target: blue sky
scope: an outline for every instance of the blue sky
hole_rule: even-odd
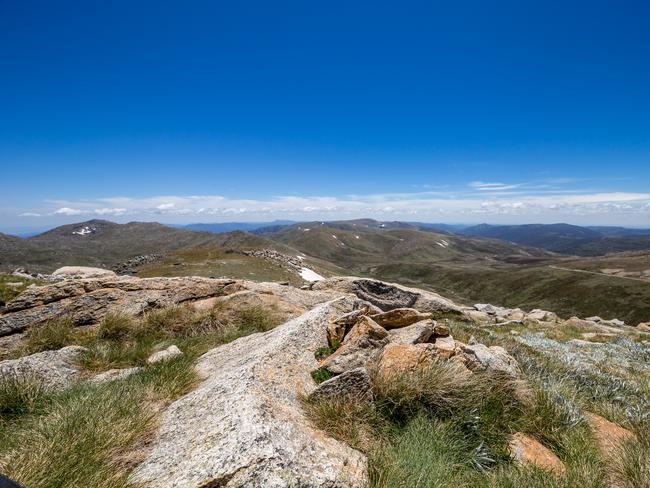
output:
[[[372,218],[456,222],[569,222],[581,224],[650,225],[650,4],[646,2],[597,1],[581,2],[430,2],[146,2],[41,2],[0,0],[0,229],[46,226],[98,217],[120,221],[147,220],[174,222],[293,219]]]

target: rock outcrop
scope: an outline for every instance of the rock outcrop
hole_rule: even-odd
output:
[[[421,312],[448,313],[461,314],[463,309],[451,301],[435,293],[406,287],[396,284],[388,283],[376,280],[351,277],[336,277],[314,283],[311,290],[328,290],[354,294],[358,297],[378,307],[384,312],[398,308],[413,308]]]
[[[351,298],[326,303],[268,332],[251,335],[212,350],[201,357],[196,367],[203,381],[195,390],[176,401],[167,409],[147,457],[133,472],[131,481],[145,487],[292,487],[297,486],[330,488],[361,487],[367,484],[365,455],[317,431],[304,416],[299,399],[301,391],[307,395],[317,388],[309,373],[318,366],[313,353],[327,343],[325,324],[334,317],[351,310],[353,306]]]
[[[432,317],[432,313],[423,313],[411,308],[397,308],[389,311],[371,315],[372,319],[384,328],[389,329],[399,328],[408,326],[420,321],[428,319]]]
[[[237,297],[243,302],[248,299],[259,304],[278,305],[279,309],[296,315],[337,295],[336,293],[305,291],[275,283],[262,283],[195,277],[155,278],[117,277],[69,280],[43,286],[29,288],[6,305],[4,314],[0,316],[0,336],[21,332],[30,327],[37,326],[57,317],[68,316],[78,325],[94,324],[100,321],[109,311],[118,311],[132,315],[137,315],[154,308],[209,299],[216,300],[225,295],[224,300],[232,300],[231,294],[249,291],[249,295]]]

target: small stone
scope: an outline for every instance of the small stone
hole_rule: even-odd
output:
[[[309,400],[316,401],[345,397],[351,397],[358,400],[372,401],[371,380],[365,368],[355,368],[323,382],[308,396]]]
[[[148,357],[147,362],[149,364],[153,364],[161,361],[165,361],[181,355],[183,354],[179,348],[175,345],[170,345],[167,349],[160,351],[154,353]]]
[[[336,351],[321,362],[320,366],[333,374],[339,374],[360,367],[364,367],[371,362],[375,360],[380,353],[382,347],[388,343],[388,332],[377,324],[369,317],[362,316],[359,320],[346,336],[341,346]]]
[[[637,329],[643,331],[650,332],[650,322],[643,322],[645,323],[640,323],[637,325]]]
[[[632,432],[596,414],[589,412],[585,412],[584,415],[593,433],[600,451],[605,457],[612,457],[624,442],[637,439],[636,435]]]
[[[429,344],[388,344],[384,349],[379,362],[378,371],[378,375],[383,378],[389,378],[392,376],[410,372],[422,371],[428,369],[434,361],[436,356],[433,346]]]
[[[403,328],[393,329],[387,332],[391,343],[402,344],[414,344],[432,342],[436,334],[437,326],[436,322],[431,320],[424,320]]]
[[[523,465],[533,465],[539,468],[553,473],[557,475],[562,475],[565,471],[565,467],[561,460],[549,449],[531,437],[523,433],[519,432],[511,436],[509,443],[509,451],[512,458],[516,461]]]
[[[475,310],[485,313],[489,315],[495,315],[497,312],[497,308],[490,304],[483,304],[479,303],[474,305]]]
[[[141,367],[131,367],[133,368],[112,369],[105,371],[94,376],[90,381],[93,383],[103,383],[127,378],[145,369]]]
[[[452,336],[445,336],[436,338],[433,344],[438,355],[444,359],[448,359],[452,357],[455,353],[456,345],[454,340]]]
[[[468,319],[478,324],[492,323],[494,322],[494,318],[485,312],[478,311],[474,310],[468,310],[463,313]]]
[[[442,337],[450,335],[450,330],[448,326],[434,322],[434,335],[440,337]]]
[[[520,375],[520,369],[516,359],[509,355],[506,350],[499,346],[494,346],[488,347],[483,344],[472,344],[470,338],[470,344],[462,347],[462,355],[466,358],[468,367],[473,370],[484,370],[501,371],[506,373],[513,378],[518,378]]]
[[[423,313],[411,308],[398,308],[385,312],[377,314],[371,316],[379,325],[387,329],[406,327],[415,323],[432,317],[432,313]]]

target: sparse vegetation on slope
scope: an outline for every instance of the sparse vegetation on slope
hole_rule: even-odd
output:
[[[33,280],[17,276],[0,274],[0,301],[7,302],[14,298],[23,291],[31,284],[38,283],[37,280]]]
[[[343,397],[305,402],[306,412],[314,423],[334,437],[366,452],[369,457],[370,486],[383,488],[394,487],[540,487],[573,488],[579,486],[636,488],[650,486],[650,463],[643,454],[649,447],[650,419],[647,414],[650,389],[647,373],[648,349],[622,337],[610,350],[619,359],[613,362],[599,361],[601,350],[610,346],[593,343],[593,363],[585,362],[579,345],[571,346],[572,335],[552,340],[549,329],[518,330],[518,335],[512,335],[509,327],[481,327],[455,319],[447,322],[456,337],[468,341],[472,335],[483,343],[503,346],[518,359],[531,393],[522,395],[521,386],[506,376],[483,373],[468,374],[458,363],[438,361],[428,370],[399,375],[388,380],[372,374],[375,399],[370,403]],[[508,437],[516,432],[523,432],[552,450],[564,464],[566,471],[562,475],[512,462],[507,452]],[[608,454],[599,451],[598,443],[587,419],[587,412],[594,412],[631,430],[639,440],[626,442]]]

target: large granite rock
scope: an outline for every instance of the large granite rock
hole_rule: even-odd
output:
[[[301,316],[265,333],[253,334],[212,350],[200,358],[196,369],[204,380],[195,390],[173,403],[164,413],[159,430],[144,461],[133,472],[130,481],[145,487],[269,487],[363,487],[367,482],[365,455],[315,429],[305,416],[300,403],[300,391],[308,395],[317,387],[309,373],[318,366],[313,352],[327,344],[326,325],[329,320],[352,309],[352,299],[343,299],[320,305]]]
[[[141,314],[149,309],[182,303],[230,298],[221,296],[231,293],[244,304],[247,300],[252,303],[263,305],[278,305],[278,309],[297,315],[319,303],[332,299],[336,293],[306,291],[273,283],[260,283],[196,277],[157,278],[118,277],[81,280],[68,280],[44,286],[29,288],[13,300],[6,304],[5,314],[0,315],[0,336],[24,331],[28,327],[36,326],[52,319],[63,316],[71,317],[77,325],[98,323],[109,311],[114,310],[133,315]]]
[[[415,308],[421,312],[450,313],[462,314],[462,309],[451,301],[435,293],[419,289],[410,288],[395,284],[369,279],[350,277],[335,277],[317,282],[312,286],[312,290],[334,290],[346,293],[351,293],[362,299],[367,301],[385,311],[401,308]]]
[[[34,354],[17,359],[0,361],[0,378],[14,377],[20,380],[25,379],[38,381],[51,388],[63,388],[80,379],[80,371],[76,363],[79,357],[87,350],[80,346],[69,346],[58,350],[46,351]]]

